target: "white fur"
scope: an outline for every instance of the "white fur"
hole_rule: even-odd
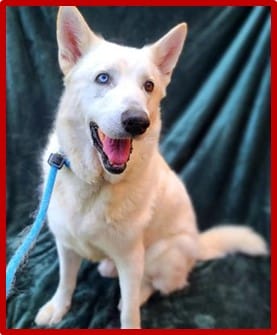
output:
[[[120,46],[106,41],[92,33],[75,7],[62,7],[59,12],[57,26],[60,65],[65,77],[65,88],[60,104],[54,131],[50,137],[44,158],[45,163],[49,154],[62,149],[70,161],[71,168],[63,168],[58,175],[48,214],[49,226],[56,239],[60,265],[60,281],[54,297],[41,308],[35,320],[38,325],[59,322],[70,306],[81,258],[102,262],[99,266],[100,273],[106,276],[119,276],[121,292],[121,328],[140,328],[140,315],[139,308],[156,289],[166,294],[186,286],[188,275],[197,260],[224,256],[227,252],[241,251],[251,254],[266,254],[266,246],[262,238],[247,228],[235,227],[215,228],[203,234],[199,234],[191,201],[184,185],[170,168],[159,153],[158,144],[161,125],[159,109],[160,100],[164,97],[166,88],[183,46],[186,35],[186,27],[184,23],[177,26],[155,44],[139,49]],[[133,151],[125,171],[118,175],[111,174],[104,169],[99,155],[93,145],[89,128],[89,121],[95,121],[109,137],[121,137],[125,133],[120,121],[122,112],[135,105],[145,111],[149,117],[151,124],[144,134],[133,140]],[[94,79],[100,71],[107,71],[112,74],[113,81],[107,86],[99,86]],[[143,83],[150,78],[155,84],[154,92],[150,93],[144,92]],[[44,174],[48,174],[48,165],[44,164]]]

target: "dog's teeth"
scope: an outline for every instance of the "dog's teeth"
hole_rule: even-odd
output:
[[[101,140],[102,144],[106,136],[105,135],[98,127],[98,133],[99,139]]]

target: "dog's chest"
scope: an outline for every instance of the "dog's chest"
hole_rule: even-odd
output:
[[[55,238],[68,247],[73,249],[83,257],[96,261],[104,257],[103,251],[101,247],[107,243],[106,239],[114,228],[108,222],[109,195],[106,189],[102,188],[96,191],[93,187],[80,188],[80,187],[75,188],[70,185],[66,185],[59,183],[56,188],[50,203],[48,216],[50,228],[54,234]]]

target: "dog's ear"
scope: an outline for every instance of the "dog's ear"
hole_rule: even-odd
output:
[[[57,20],[57,37],[59,52],[59,62],[62,72],[66,75],[70,69],[74,66],[78,60],[89,48],[93,44],[101,39],[93,33],[76,7],[72,6],[61,6],[58,13]]]
[[[172,29],[165,35],[155,43],[151,46],[151,50],[154,61],[163,75],[167,76],[170,79],[172,72],[175,67],[181,53],[187,33],[187,23],[181,23]]]

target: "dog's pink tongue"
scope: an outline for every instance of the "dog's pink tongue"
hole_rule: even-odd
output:
[[[103,149],[104,151],[108,157],[110,163],[116,165],[122,165],[126,163],[128,161],[131,149],[131,140],[129,139],[112,139],[107,136],[106,136],[103,141]]]

